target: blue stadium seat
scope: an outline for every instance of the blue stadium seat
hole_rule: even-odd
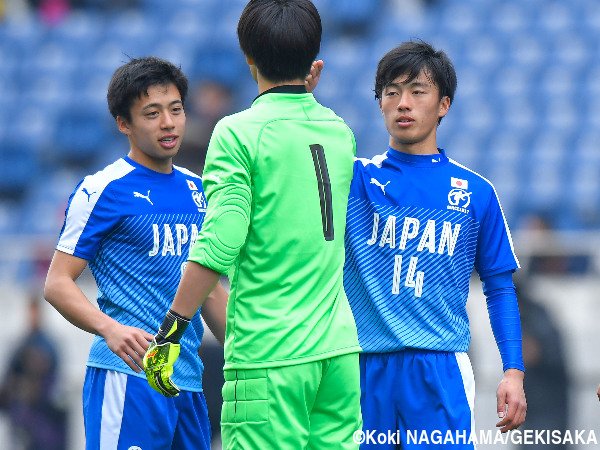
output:
[[[416,2],[401,8],[383,0],[315,0],[325,24],[321,56],[327,66],[315,96],[346,119],[355,130],[359,155],[370,156],[385,151],[388,139],[372,93],[376,65],[383,54],[404,40],[420,37],[447,51],[457,68],[459,86],[453,106],[438,131],[439,142],[453,158],[493,179],[506,205],[517,215],[544,202],[564,204],[572,193],[560,188],[565,179],[575,187],[573,217],[600,199],[599,175],[600,117],[595,99],[600,95],[600,3],[596,0],[561,1],[557,0],[440,0],[426,7]],[[9,133],[25,137],[23,159],[10,165],[37,167],[49,153],[57,158],[54,169],[64,164],[100,164],[122,153],[124,138],[115,135],[114,124],[106,108],[106,89],[112,72],[130,57],[157,54],[181,65],[193,84],[198,79],[216,77],[234,87],[239,107],[247,107],[257,93],[239,49],[235,31],[239,15],[247,0],[181,0],[172,3],[161,0],[141,0],[139,9],[122,12],[98,13],[98,9],[74,11],[64,22],[49,28],[34,15],[8,19],[0,25],[0,122],[11,124]],[[0,150],[3,162],[15,157],[14,150]],[[19,114],[6,116],[20,103],[27,106]],[[8,127],[0,127],[0,140],[9,138]],[[581,168],[568,163],[570,157],[582,162]],[[577,219],[563,222],[569,226],[577,226]],[[19,177],[19,169],[8,175]]]
[[[524,32],[512,34],[506,37],[506,51],[503,57],[504,63],[516,66],[525,71],[530,72],[536,69],[546,61],[548,49],[546,42],[542,42],[540,36],[524,31]]]
[[[57,236],[63,223],[65,210],[69,196],[79,181],[86,175],[87,171],[61,171],[45,173],[43,183],[31,183],[25,194],[19,219],[20,232],[25,232],[38,235],[43,234],[50,236]],[[45,220],[40,220],[41,216]]]
[[[9,198],[18,198],[23,195],[29,185],[36,182],[39,171],[38,161],[34,150],[30,148],[27,139],[16,138],[15,136],[8,136],[4,138],[0,147],[0,180],[0,197]]]
[[[377,19],[380,15],[385,3],[381,0],[362,0],[358,2],[353,0],[316,0],[315,4],[319,11],[323,21],[328,24],[330,31],[339,34],[364,34],[368,32],[372,26],[377,26]]]
[[[188,70],[189,77],[196,80],[216,78],[227,84],[234,86],[239,83],[240,78],[244,79],[249,77],[248,67],[240,50],[236,47],[220,45],[215,43],[208,47],[204,47],[197,50],[191,61],[192,65]]]
[[[100,154],[105,151],[107,143],[112,141],[114,127],[108,114],[99,114],[97,110],[83,107],[70,107],[61,112],[57,119],[57,126],[54,131],[53,137],[46,150],[50,155],[50,160],[59,167],[61,164],[81,166],[88,166],[96,161]]]
[[[569,2],[553,0],[551,1],[544,2],[543,7],[536,10],[535,19],[532,24],[536,31],[550,35],[554,33],[560,33],[574,29],[576,25],[574,11]]]
[[[481,165],[480,161],[484,158],[486,151],[484,144],[483,134],[476,134],[453,131],[451,127],[447,127],[450,123],[441,122],[440,130],[449,130],[446,134],[440,133],[440,137],[437,144],[446,151],[449,157],[470,168],[477,171],[481,169]]]
[[[6,130],[8,139],[19,137],[18,138],[23,150],[31,153],[39,157],[41,150],[46,142],[51,139],[55,126],[56,111],[50,108],[47,108],[42,105],[27,104],[21,108],[13,108],[9,117],[10,127]],[[22,99],[20,99],[16,106],[21,105]]]
[[[531,10],[524,4],[527,2],[519,2],[509,1],[507,2],[497,2],[494,6],[489,15],[489,26],[496,31],[508,36],[517,33],[523,33],[532,21]]]

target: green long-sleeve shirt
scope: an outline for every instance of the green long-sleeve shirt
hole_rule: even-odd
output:
[[[355,145],[353,134],[341,118],[320,104],[300,86],[286,86],[273,89],[258,97],[249,109],[222,119],[215,127],[208,150],[203,180],[209,206],[202,229],[188,259],[218,272],[230,274],[231,290],[228,305],[225,349],[226,369],[272,367],[307,362],[359,351],[355,324],[343,287],[344,237],[347,203],[353,168]]]

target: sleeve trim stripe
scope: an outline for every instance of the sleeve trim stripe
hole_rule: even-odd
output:
[[[95,206],[106,187],[112,182],[123,177],[135,169],[134,167],[122,159],[120,159],[103,170],[91,176],[86,177],[75,193],[69,206],[68,206],[64,229],[60,237],[57,248],[76,249],[79,239],[85,228]],[[84,188],[93,194],[87,195],[80,195]]]

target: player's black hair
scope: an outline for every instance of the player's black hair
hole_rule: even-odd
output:
[[[251,0],[246,6],[242,13],[238,23],[237,33],[240,46],[245,55],[251,57],[260,73],[271,82],[279,82],[305,78],[309,71],[313,62],[320,50],[322,28],[320,16],[314,4],[308,0]]]
[[[133,58],[115,71],[109,84],[107,95],[108,107],[111,114],[115,119],[120,116],[127,121],[131,120],[130,109],[135,100],[148,93],[149,87],[157,85],[164,86],[171,84],[175,85],[181,97],[182,103],[185,103],[188,87],[188,81],[181,69],[168,61],[155,57]]]
[[[407,82],[414,80],[419,74],[423,70],[433,83],[438,87],[440,98],[448,96],[452,104],[457,85],[457,79],[454,67],[446,53],[441,50],[437,50],[429,44],[423,41],[407,41],[391,50],[382,57],[378,64],[375,80],[375,98],[380,101],[383,90],[399,76],[407,75]]]

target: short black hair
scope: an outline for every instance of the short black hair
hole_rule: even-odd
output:
[[[454,67],[446,53],[436,49],[424,41],[407,41],[391,50],[382,57],[378,64],[375,80],[375,98],[380,100],[384,89],[398,77],[402,75],[407,75],[407,81],[413,81],[423,69],[432,82],[438,87],[440,98],[448,96],[452,104],[457,85],[457,79]]]
[[[257,68],[266,79],[273,82],[289,81],[296,79],[304,79],[309,72],[312,64],[320,50],[322,27],[320,16],[314,4],[308,0],[251,0],[244,9],[239,20],[237,29],[239,44],[244,54],[252,58]]]
[[[114,73],[108,87],[107,96],[108,107],[111,114],[115,119],[120,116],[127,121],[131,120],[130,110],[135,100],[148,93],[148,88],[156,85],[165,86],[169,84],[174,84],[178,90],[184,104],[188,89],[188,81],[181,69],[170,62],[156,57],[142,57],[132,59],[117,69]]]

